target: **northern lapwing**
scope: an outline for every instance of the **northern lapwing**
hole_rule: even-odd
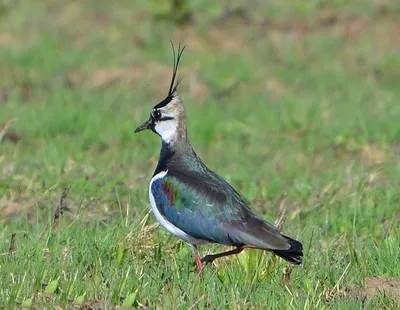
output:
[[[298,241],[280,233],[277,228],[252,212],[246,203],[234,188],[225,180],[217,174],[206,167],[194,150],[189,140],[187,133],[186,115],[183,102],[176,91],[180,81],[176,80],[178,67],[184,49],[179,44],[177,55],[171,41],[174,58],[172,77],[167,97],[152,108],[150,118],[136,129],[135,133],[148,129],[161,136],[162,144],[159,160],[149,186],[149,198],[152,210],[156,218],[167,231],[189,244],[195,257],[197,270],[201,270],[204,263],[211,263],[217,258],[240,253],[246,248],[252,248],[271,251],[286,260],[293,264],[302,264],[302,244]],[[200,258],[197,246],[205,243],[216,243],[236,247],[232,250]]]

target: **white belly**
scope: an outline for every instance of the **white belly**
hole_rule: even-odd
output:
[[[195,245],[201,244],[207,242],[207,241],[199,239],[194,238],[189,235],[177,227],[166,219],[159,211],[157,207],[151,190],[152,184],[155,180],[162,178],[167,174],[168,170],[167,171],[163,171],[154,176],[150,182],[149,189],[149,198],[153,214],[161,225],[169,232],[179,238],[190,244]]]

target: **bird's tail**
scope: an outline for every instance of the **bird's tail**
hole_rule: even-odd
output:
[[[290,246],[291,247],[287,250],[272,250],[275,254],[293,264],[294,264],[298,265],[302,263],[303,251],[302,253],[303,248],[302,244],[296,240],[284,235],[282,236],[289,242]]]

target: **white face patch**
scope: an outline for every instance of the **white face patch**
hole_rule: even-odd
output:
[[[173,144],[182,137],[179,136],[186,133],[186,117],[183,105],[181,99],[175,94],[171,101],[170,101],[165,105],[161,107],[154,107],[151,113],[154,123],[154,131],[159,135],[160,135],[163,141],[169,144]]]
[[[154,130],[161,136],[162,140],[169,144],[173,143],[175,141],[178,134],[178,123],[176,119],[172,119],[168,120],[165,120],[157,121]]]

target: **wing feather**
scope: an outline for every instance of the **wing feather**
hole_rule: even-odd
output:
[[[163,178],[153,182],[151,189],[160,213],[170,222],[194,238],[227,245],[238,246],[251,246],[263,249],[288,250],[290,245],[286,238],[279,233],[277,229],[254,214],[236,191],[224,180],[214,173],[208,178],[176,172],[169,173]]]

